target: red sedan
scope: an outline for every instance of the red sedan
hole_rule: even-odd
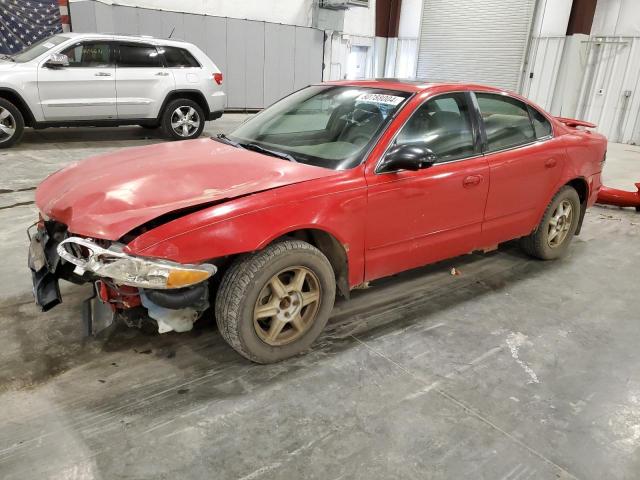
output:
[[[35,199],[41,214],[31,241],[29,259],[37,302],[45,311],[60,302],[58,278],[79,282],[95,282],[98,297],[131,326],[154,320],[160,332],[188,330],[200,316],[214,314],[222,336],[243,356],[260,363],[276,362],[305,350],[318,337],[329,317],[337,292],[346,297],[352,288],[369,281],[468,252],[495,248],[499,243],[519,238],[526,253],[543,260],[563,256],[573,236],[578,234],[586,209],[596,201],[606,149],[606,138],[588,130],[585,121],[555,118],[516,94],[479,85],[422,83],[410,81],[382,80],[333,82],[310,86],[294,93],[246,121],[228,136],[133,148],[88,159],[53,174],[39,186]],[[86,319],[90,331],[95,312]]]

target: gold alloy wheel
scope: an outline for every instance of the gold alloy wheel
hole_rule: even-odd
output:
[[[303,266],[291,266],[272,276],[262,289],[257,299],[254,309],[253,322],[256,333],[262,341],[272,346],[280,346],[288,344],[302,337],[313,325],[318,313],[322,294],[319,280],[315,273]]]
[[[548,233],[547,240],[549,247],[554,248],[559,247],[566,239],[572,224],[573,216],[573,209],[570,200],[563,200],[558,206],[549,220],[548,227]]]

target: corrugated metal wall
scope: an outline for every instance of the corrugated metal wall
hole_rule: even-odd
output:
[[[106,32],[119,34],[150,35],[155,37],[181,39],[195,44],[211,57],[225,75],[225,90],[227,94],[227,109],[258,109],[267,106],[291,92],[310,84],[322,81],[323,44],[324,34],[320,29],[245,20],[104,4],[90,0],[71,3],[71,11],[73,32]]]
[[[488,84],[514,90],[518,89],[528,42],[536,0],[423,0],[417,67],[417,77],[432,81],[469,81]]]
[[[537,37],[532,39],[530,50],[530,63],[523,81],[522,94],[545,109],[550,111],[561,63],[566,37],[562,36],[560,37]]]
[[[591,37],[587,51],[586,69],[576,116],[598,124],[598,131],[609,137],[610,141],[616,142],[640,144],[640,37]]]

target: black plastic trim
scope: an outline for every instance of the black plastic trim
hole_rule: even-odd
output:
[[[152,302],[162,307],[170,309],[180,309],[190,307],[203,307],[206,303],[208,299],[208,294],[209,286],[208,282],[203,282],[196,285],[186,288],[171,290],[159,290],[145,289],[144,293]]]
[[[201,91],[196,89],[180,89],[176,90],[173,90],[167,94],[158,112],[157,120],[160,121],[165,108],[168,103],[174,99],[179,98],[181,93],[194,94],[200,97],[204,106],[205,117],[209,117],[211,113],[209,109],[209,105],[205,97]]]
[[[15,90],[11,88],[4,87],[0,87],[0,97],[3,91],[15,96],[19,101],[20,105],[15,105],[22,113],[25,120],[25,124],[28,126],[36,124],[35,118],[28,104],[20,94]]]

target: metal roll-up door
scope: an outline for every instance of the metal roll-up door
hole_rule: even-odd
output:
[[[513,90],[518,89],[535,7],[535,0],[423,0],[416,77],[432,81],[463,81],[487,84]]]

